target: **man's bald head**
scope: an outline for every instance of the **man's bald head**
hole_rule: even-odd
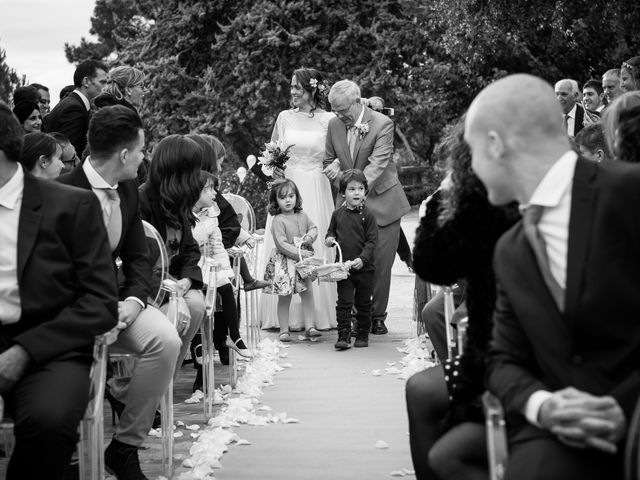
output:
[[[467,114],[466,129],[470,131],[479,129],[485,132],[493,130],[500,134],[508,144],[515,143],[521,148],[523,143],[529,143],[534,139],[554,137],[566,137],[562,121],[562,113],[559,105],[555,98],[554,91],[550,84],[535,76],[524,74],[517,74],[500,79],[482,90],[472,103]]]
[[[562,122],[562,112],[551,85],[539,78],[524,73],[506,77],[493,83],[480,92],[468,110],[465,125],[465,138],[472,151],[472,167],[487,188],[490,202],[501,205],[516,199],[524,204],[531,192],[530,183],[553,164],[563,153],[570,149],[567,135]]]

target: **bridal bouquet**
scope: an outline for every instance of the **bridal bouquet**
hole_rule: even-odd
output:
[[[295,145],[290,145],[285,148],[283,140],[277,140],[279,141],[265,143],[265,149],[257,160],[261,164],[261,168],[264,174],[268,176],[272,176],[276,168],[283,170],[286,168],[286,163],[289,159],[289,150]]]

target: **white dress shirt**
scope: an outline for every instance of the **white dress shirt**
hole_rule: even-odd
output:
[[[539,205],[545,207],[538,224],[538,228],[544,240],[551,273],[561,288],[566,290],[566,278],[569,226],[573,179],[578,155],[573,151],[568,151],[557,160],[540,182],[533,193],[528,205]],[[539,426],[538,419],[539,410],[542,405],[552,394],[548,391],[541,390],[533,393],[527,401],[525,408],[525,415],[530,423]]]
[[[6,184],[0,188],[0,311],[0,323],[5,324],[17,323],[22,315],[18,281],[17,270],[18,238],[18,228],[24,188],[24,175],[22,167],[18,163],[16,171]]]
[[[570,111],[566,114],[567,116],[567,134],[573,138],[574,134],[575,130],[574,130],[577,107],[577,102]]]

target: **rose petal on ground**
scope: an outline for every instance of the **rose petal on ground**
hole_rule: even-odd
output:
[[[374,445],[376,449],[385,449],[389,448],[389,444],[383,440],[378,440]]]

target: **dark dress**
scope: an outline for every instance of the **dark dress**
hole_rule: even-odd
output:
[[[465,348],[462,357],[443,363],[451,404],[444,424],[450,426],[466,421],[482,421],[479,397],[485,389],[483,382],[486,368],[486,359],[492,324],[492,315],[496,296],[494,273],[492,267],[493,250],[499,237],[519,219],[516,206],[503,208],[490,205],[484,192],[479,190],[470,192],[458,200],[458,207],[454,217],[441,224],[438,219],[441,211],[441,192],[437,191],[432,198],[417,230],[413,253],[415,271],[423,280],[439,285],[451,285],[461,280],[466,282],[466,301],[469,321]]]

